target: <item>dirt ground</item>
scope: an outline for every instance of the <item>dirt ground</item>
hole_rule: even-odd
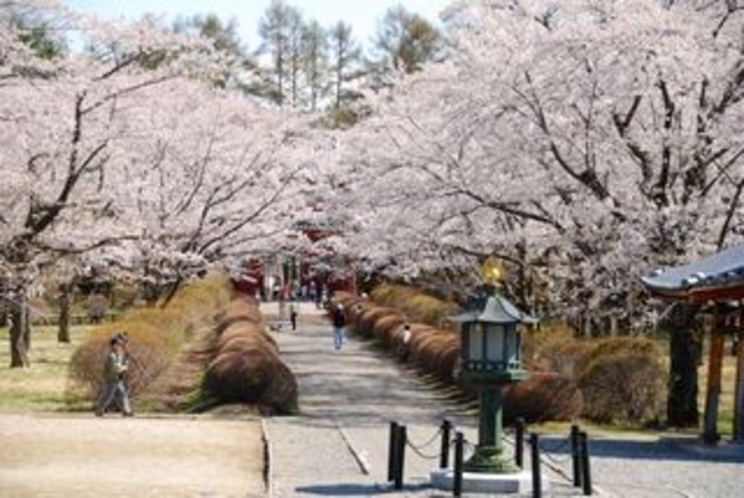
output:
[[[102,418],[85,415],[38,415],[0,414],[0,497],[132,497],[248,497],[264,495],[263,468],[260,419],[228,420],[197,417],[160,418],[124,418],[114,415]]]

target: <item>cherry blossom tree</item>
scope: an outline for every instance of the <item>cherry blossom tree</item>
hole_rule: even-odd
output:
[[[358,162],[366,166],[362,181],[373,180],[381,199],[368,199],[381,218],[368,217],[370,238],[400,248],[392,253],[415,254],[405,262],[435,264],[437,255],[501,255],[538,279],[532,284],[565,310],[627,313],[636,290],[636,275],[740,238],[741,224],[739,205],[742,187],[740,11],[731,2],[612,2],[473,1],[454,3],[447,13],[452,48],[448,60],[402,81],[392,93],[377,99],[377,115],[352,143],[361,145]],[[389,205],[403,206],[398,217],[391,218]],[[433,259],[419,257],[423,248]]]
[[[13,28],[5,21],[1,21],[3,62],[0,92],[0,139],[3,155],[0,166],[4,180],[0,199],[0,262],[6,274],[8,297],[12,301],[11,366],[27,366],[24,314],[27,289],[37,280],[41,267],[59,255],[86,251],[131,236],[117,224],[116,200],[124,187],[120,143],[128,135],[124,117],[134,111],[132,107],[121,107],[123,101],[144,111],[150,103],[145,99],[133,99],[149,89],[187,74],[203,73],[213,67],[209,57],[209,48],[200,41],[153,29],[152,23],[146,21],[128,26],[106,25],[97,20],[76,17],[53,5],[47,8],[46,16],[65,16],[70,25],[76,22],[89,41],[92,50],[49,61],[39,61],[24,47]],[[27,71],[33,65],[44,70]]]
[[[176,288],[182,281],[212,265],[238,266],[243,258],[272,250],[292,229],[306,202],[305,188],[308,181],[308,170],[313,168],[312,142],[304,139],[301,133],[308,125],[303,118],[284,111],[262,108],[241,95],[207,87],[197,82],[186,84],[182,82],[153,89],[158,99],[146,114],[133,115],[129,124],[142,131],[128,147],[127,161],[146,166],[133,168],[127,182],[129,189],[128,218],[136,224],[129,230],[139,234],[134,245],[138,248],[135,266],[145,269],[153,289]]]
[[[639,300],[638,276],[655,268],[676,264],[741,240],[744,227],[740,206],[744,180],[742,129],[742,29],[744,12],[736,1],[701,2],[485,0],[455,2],[446,13],[451,46],[448,60],[400,82],[394,91],[377,99],[374,118],[356,130],[358,184],[377,193],[356,196],[367,208],[367,216],[357,218],[357,251],[390,272],[406,275],[473,266],[487,256],[498,255],[513,271],[522,303],[567,317],[592,319],[602,315],[628,320],[640,329],[656,321],[658,304]],[[674,311],[674,358],[695,358],[694,310]],[[670,388],[669,413],[694,414],[689,420],[674,419],[674,423],[695,423],[697,408],[686,384],[674,381]],[[673,362],[672,379],[695,379],[695,363]]]

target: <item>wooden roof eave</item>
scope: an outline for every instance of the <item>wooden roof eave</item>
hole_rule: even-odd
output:
[[[677,288],[672,289],[659,287],[645,286],[652,296],[661,298],[688,302],[698,304],[703,304],[711,301],[744,300],[744,283],[739,282],[728,285],[704,286],[681,289]]]

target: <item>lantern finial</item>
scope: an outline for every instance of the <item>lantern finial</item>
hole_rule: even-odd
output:
[[[500,285],[503,279],[503,268],[501,262],[494,258],[488,258],[483,262],[481,269],[481,275],[485,284],[496,287]]]

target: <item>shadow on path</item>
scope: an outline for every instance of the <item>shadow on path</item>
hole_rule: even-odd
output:
[[[411,485],[406,486],[401,490],[395,490],[391,487],[381,486],[376,484],[370,485],[348,484],[339,484],[335,485],[312,485],[295,488],[297,492],[311,495],[330,496],[365,496],[386,495],[398,493],[414,492],[419,492],[427,490],[435,491],[428,485],[413,486]]]

